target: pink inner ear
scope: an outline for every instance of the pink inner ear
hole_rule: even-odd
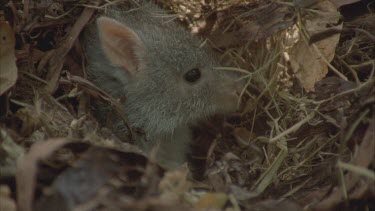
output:
[[[136,74],[136,72],[142,64],[142,58],[144,54],[144,46],[142,42],[136,33],[132,30],[120,23],[113,19],[105,17],[100,17],[97,21],[100,40],[101,42],[102,48],[106,56],[113,65],[122,67],[131,74]]]

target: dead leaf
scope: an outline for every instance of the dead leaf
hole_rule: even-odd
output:
[[[11,192],[9,187],[7,186],[2,185],[1,187],[0,185],[0,202],[1,200],[0,206],[0,210],[3,211],[16,211],[16,204],[12,197],[11,196]]]
[[[255,138],[255,134],[250,131],[246,128],[242,127],[238,128],[235,128],[233,133],[236,139],[238,144],[245,146],[248,146],[251,139]]]
[[[15,116],[21,123],[19,132],[20,134],[21,135],[26,137],[31,135],[34,131],[38,129],[42,126],[41,121],[41,113],[37,111],[38,110],[33,107],[26,107],[18,110],[15,114]]]
[[[3,177],[14,176],[14,175],[16,171],[16,159],[24,155],[24,148],[23,148],[17,144],[7,132],[7,131],[0,127],[0,177]]]
[[[375,153],[374,149],[375,147],[374,137],[375,119],[374,114],[372,118],[373,118],[368,127],[364,137],[355,156],[352,160],[352,164],[361,167],[367,168],[373,160]],[[331,192],[327,197],[326,192],[321,190],[312,192],[305,197],[311,199],[308,201],[312,201],[311,198],[322,199],[320,202],[315,204],[311,210],[324,211],[332,210],[345,200],[343,191],[341,186],[335,186]],[[358,192],[364,193],[366,190],[370,189],[373,184],[373,181],[362,180],[360,176],[353,172],[350,172],[345,175],[344,181],[349,199],[351,199],[358,195]]]
[[[248,210],[253,210],[272,211],[300,211],[304,209],[294,202],[289,200],[282,200],[284,201],[268,199],[255,204],[248,208]]]
[[[159,184],[159,188],[162,193],[162,194],[161,198],[165,199],[167,201],[178,201],[178,199],[182,198],[185,192],[189,189],[191,185],[187,178],[188,173],[188,169],[186,165],[182,165],[181,169],[177,169],[172,171],[166,172]]]
[[[90,202],[94,197],[102,198],[106,192],[109,195],[122,185],[123,183],[128,184],[121,190],[124,190],[138,184],[144,184],[143,176],[144,168],[147,164],[147,159],[143,155],[131,152],[120,151],[107,148],[91,146],[79,156],[78,160],[73,162],[73,166],[67,169],[57,176],[50,188],[44,188],[43,194],[36,204],[36,210],[73,210],[78,207]],[[64,148],[85,148],[89,146],[87,143],[70,143]],[[156,173],[160,176],[161,170]],[[140,187],[138,187],[137,191],[140,191]],[[94,200],[98,202],[101,200]],[[116,178],[122,178],[119,180]],[[148,188],[147,184],[145,187]]]
[[[132,128],[129,126],[128,122],[128,118],[126,113],[122,107],[119,101],[115,99],[105,92],[96,86],[86,79],[82,78],[78,76],[70,75],[69,77],[69,81],[62,79],[60,81],[61,84],[70,84],[74,83],[78,85],[82,89],[86,92],[91,96],[93,97],[102,99],[114,107],[120,117],[119,122],[120,120],[124,121],[125,125],[127,128],[129,132],[129,134],[125,134],[125,135],[128,140],[132,140],[133,134]]]
[[[18,75],[18,72],[16,64],[15,49],[14,50],[15,44],[15,38],[14,33],[12,29],[7,22],[0,21],[0,96],[4,93],[16,83]]]
[[[228,32],[223,32],[223,29],[216,30],[209,36],[209,40],[213,43],[216,48],[229,47],[237,45],[244,41],[257,40],[263,39],[269,37],[277,32],[287,28],[293,24],[292,15],[287,7],[277,3],[273,2],[259,1],[258,3],[263,5],[259,7],[259,10],[249,10],[244,18],[246,25],[237,30]],[[224,24],[230,12],[231,11],[222,11],[218,13],[219,26]]]
[[[222,193],[206,193],[195,203],[195,207],[200,208],[221,208],[225,205],[228,200],[228,196],[226,194]]]
[[[308,8],[313,6],[320,2],[322,2],[325,0],[296,0],[295,3],[298,7],[303,8]],[[355,3],[361,0],[330,0],[330,2],[331,2],[338,8],[345,5]]]
[[[54,93],[57,88],[58,84],[58,80],[65,60],[65,57],[72,47],[77,38],[84,27],[90,19],[96,9],[90,8],[85,8],[78,19],[73,26],[67,37],[69,37],[65,41],[59,48],[55,50],[49,62],[49,71],[47,75],[48,84],[46,85],[46,89],[48,93]]]
[[[302,37],[298,41],[292,48],[290,52],[290,61],[294,72],[299,81],[306,91],[314,91],[314,87],[315,83],[325,77],[328,72],[328,63],[331,62],[335,54],[335,50],[339,40],[340,34],[336,34],[326,39],[320,41],[310,46]],[[326,30],[328,26],[337,24],[340,18],[340,14],[332,3],[326,1],[318,4],[318,7],[322,9],[316,13],[312,13],[308,14],[303,25],[308,33],[311,34],[321,31]],[[342,23],[336,27],[342,29]]]
[[[355,3],[361,1],[359,0],[331,0],[332,4],[333,2],[337,8],[338,8],[345,5]]]
[[[70,141],[63,139],[51,139],[43,142],[38,142],[31,147],[29,153],[19,160],[17,168],[16,178],[17,190],[17,200],[18,210],[23,211],[31,211],[32,209],[34,191],[36,183],[37,166],[39,161],[47,157],[57,149]]]

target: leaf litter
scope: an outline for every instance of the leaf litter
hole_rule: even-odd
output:
[[[121,1],[24,1],[12,0],[0,5],[1,35],[6,34],[7,45],[1,45],[0,124],[0,191],[1,209],[17,210],[128,210],[208,210],[373,210],[375,197],[374,170],[374,129],[375,81],[374,4],[369,1],[349,1],[345,0],[325,1],[227,1],[161,0],[157,3],[167,9],[193,33],[206,38],[208,43],[221,52],[223,61],[231,63],[231,67],[221,67],[221,71],[240,71],[247,83],[241,94],[241,111],[227,118],[216,117],[194,129],[194,141],[188,165],[173,171],[166,171],[153,162],[152,153],[148,158],[132,144],[123,142],[132,137],[117,137],[110,132],[110,125],[96,120],[90,113],[90,98],[113,106],[113,114],[126,122],[126,112],[121,109],[120,102],[96,87],[87,80],[79,35],[83,28],[106,5],[119,3]],[[134,137],[142,132],[133,130]]]
[[[15,47],[15,41],[14,32],[6,21],[0,21],[0,47],[1,45],[0,52],[0,67],[1,71],[0,78],[0,96],[4,93],[15,84],[18,76],[16,63],[15,52],[14,45]]]

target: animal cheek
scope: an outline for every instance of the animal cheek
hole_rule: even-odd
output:
[[[174,90],[176,93],[176,97],[181,98],[188,98],[193,95],[200,91],[198,89],[201,87],[197,86],[199,84],[194,84],[186,83],[186,81],[183,81],[181,80],[174,86],[176,90]]]

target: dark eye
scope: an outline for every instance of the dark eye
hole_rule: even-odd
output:
[[[196,80],[200,79],[201,75],[201,71],[197,68],[194,68],[190,70],[184,74],[184,79],[187,81],[192,83],[198,81]]]

